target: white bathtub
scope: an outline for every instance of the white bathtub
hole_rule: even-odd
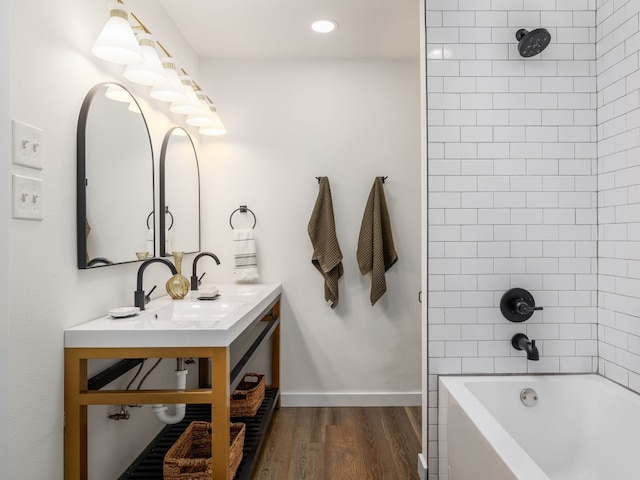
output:
[[[439,480],[640,480],[640,396],[600,376],[587,375],[439,377]],[[537,404],[531,407],[525,406],[519,396],[525,388],[533,388],[537,393]]]

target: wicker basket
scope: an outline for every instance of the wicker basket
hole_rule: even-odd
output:
[[[163,480],[210,480],[212,476],[211,441],[211,422],[194,421],[186,429],[165,455],[163,466]],[[229,460],[231,477],[234,478],[242,459],[245,434],[246,427],[244,423],[231,423],[231,434],[230,456]]]
[[[231,396],[231,417],[251,417],[255,416],[264,399],[265,393],[265,376],[261,374],[251,373],[246,373],[240,383]]]

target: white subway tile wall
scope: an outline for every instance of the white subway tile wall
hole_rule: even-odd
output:
[[[640,219],[640,209],[630,208],[628,197],[640,198],[640,189],[629,177],[640,172],[640,160],[632,163],[631,150],[640,136],[640,116],[627,102],[639,103],[640,74],[632,83],[638,65],[637,46],[631,62],[615,49],[626,48],[638,26],[637,15],[634,25],[606,21],[614,12],[603,18],[596,14],[596,0],[427,0],[427,29],[429,217],[429,413],[429,480],[447,480],[446,471],[439,472],[437,457],[437,376],[441,374],[543,373],[593,372],[598,368],[597,279],[598,206],[608,208],[612,226],[623,217]],[[640,249],[627,244],[629,257],[620,257],[619,234],[630,235],[628,229],[608,231],[611,256],[606,258],[612,279],[608,302],[623,307],[627,325],[634,305],[621,292],[640,286]],[[513,287],[529,289],[543,310],[535,313],[525,324],[513,324],[500,315],[499,301],[505,291]],[[550,46],[538,56],[526,59],[519,56],[515,34],[521,28],[532,29],[545,26],[553,36]],[[611,122],[605,139],[603,125],[598,128],[596,121],[606,91],[596,91],[596,71],[608,77]],[[541,361],[533,362],[511,347],[510,338],[521,331],[537,341]],[[609,169],[598,171],[598,138],[608,140]],[[627,259],[634,258],[637,283],[620,283],[620,269],[629,270]],[[598,173],[609,172],[607,204],[599,193]],[[598,40],[606,22],[609,36],[605,53],[596,41],[596,16],[598,23]],[[599,328],[620,332],[619,312],[612,312],[608,324]],[[607,362],[613,364],[622,347],[610,345]],[[624,365],[640,365],[626,349]],[[610,52],[608,69],[602,69],[604,54]],[[640,240],[640,224],[635,225],[635,240]],[[612,375],[621,376],[619,361]],[[626,30],[618,37],[613,32],[618,28]],[[624,237],[625,245],[634,240]]]
[[[639,17],[640,1],[598,0],[596,14],[597,85],[598,149],[598,321],[599,372],[614,380],[640,393],[640,133],[640,71],[639,67],[640,29]]]

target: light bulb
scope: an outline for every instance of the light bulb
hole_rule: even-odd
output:
[[[113,4],[110,8],[110,16],[100,33],[92,48],[92,53],[96,56],[107,61],[119,64],[130,64],[141,63],[144,59],[142,52],[129,23],[128,18],[129,14],[128,10],[124,5],[118,4]]]
[[[138,64],[133,64],[129,65],[125,68],[123,73],[124,77],[133,82],[141,85],[154,86],[167,84],[168,80],[156,50],[156,43],[151,35],[144,32],[138,33],[138,40],[144,61]]]

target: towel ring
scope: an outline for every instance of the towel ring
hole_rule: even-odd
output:
[[[246,205],[241,205],[238,209],[234,210],[231,214],[229,220],[230,225],[233,231],[235,229],[232,223],[232,219],[233,215],[237,212],[244,213],[249,212],[253,216],[254,222],[252,228],[252,229],[256,227],[257,219],[253,211],[249,209],[248,209]]]
[[[165,206],[165,213],[169,214],[171,218],[171,223],[168,229],[171,230],[172,227],[174,223],[174,218],[172,214],[169,210],[169,206]],[[148,216],[146,222],[146,224],[149,231],[151,228],[149,221],[154,214],[156,212],[152,211]]]

